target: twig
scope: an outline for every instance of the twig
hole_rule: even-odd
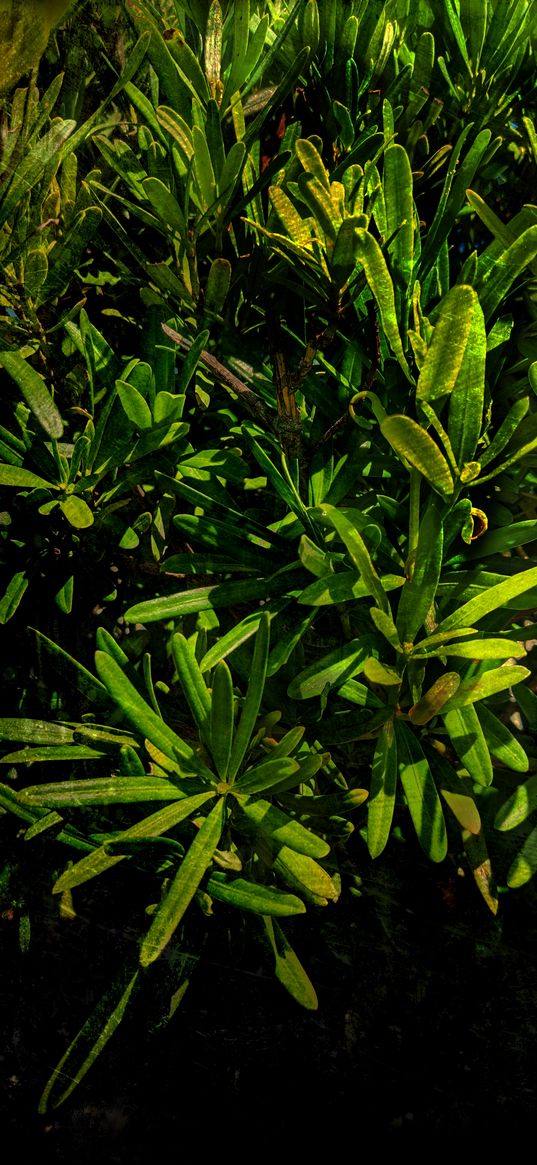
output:
[[[274,413],[265,406],[257,394],[240,380],[222,364],[206,350],[201,350],[199,358],[203,365],[227,388],[231,389],[239,397],[256,420],[260,421],[274,433],[276,430],[276,418]],[[192,347],[192,341],[182,336],[166,324],[161,323],[161,328],[164,333],[183,349],[188,350]]]

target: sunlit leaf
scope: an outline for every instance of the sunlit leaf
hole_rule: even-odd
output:
[[[140,951],[140,964],[144,967],[149,965],[157,959],[169,942],[194,896],[204,874],[212,859],[221,837],[225,822],[225,798],[221,796],[204,820],[195,838],[182,861],[164,899],[155,913],[149,930],[142,943]]]
[[[441,805],[429,763],[416,736],[402,722],[396,721],[395,725],[397,740],[398,771],[414,826],[421,846],[429,858],[436,862],[442,861],[447,851],[447,834]]]

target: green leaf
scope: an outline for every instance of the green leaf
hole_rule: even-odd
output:
[[[221,796],[204,820],[195,838],[182,861],[163,901],[155,913],[151,926],[141,945],[140,954],[140,965],[146,967],[156,960],[169,942],[192,900],[207,869],[211,862],[221,837],[225,822],[225,798]]]
[[[329,853],[331,847],[328,843],[269,802],[262,799],[253,800],[249,797],[240,796],[240,812],[246,819],[247,827],[256,832],[260,831],[278,848],[282,846],[312,858],[323,858]],[[271,765],[286,764],[286,758],[269,762]],[[241,786],[237,783],[237,794]]]
[[[451,710],[443,713],[444,723],[455,751],[472,779],[479,785],[486,786],[491,784],[493,777],[492,763],[488,746],[475,709],[471,705]]]
[[[91,779],[78,779],[71,781],[45,783],[35,786],[29,786],[20,791],[20,800],[37,805],[44,805],[51,808],[68,807],[78,807],[90,804],[124,804],[150,801],[150,802],[183,800],[186,794],[168,779],[145,776],[136,776],[102,777]]]
[[[300,700],[320,696],[328,684],[333,689],[362,670],[363,665],[371,653],[371,642],[354,639],[318,659],[294,677],[288,687],[288,694],[291,698]]]
[[[363,229],[357,229],[357,259],[362,263],[367,281],[378,307],[382,325],[387,340],[407,379],[411,379],[410,373],[402,345],[398,326],[393,284],[384,257],[377,241],[369,232]]]
[[[0,351],[0,363],[16,383],[20,389],[30,409],[42,427],[50,437],[60,439],[63,434],[63,422],[59,412],[45,384],[43,377],[35,371],[19,353],[14,352]]]
[[[20,571],[15,573],[10,580],[0,601],[0,625],[3,625],[11,619],[17,610],[25,594],[29,584],[29,580],[25,571]]]
[[[0,719],[0,739],[7,740],[22,741],[33,745],[41,744],[50,745],[74,743],[74,730],[72,726],[25,718],[14,717]]]
[[[400,596],[396,622],[397,631],[403,644],[413,643],[417,633],[424,624],[433,606],[440,576],[443,554],[443,519],[442,512],[435,499],[431,498],[420,524],[415,559],[411,565],[411,576],[406,579]]]
[[[371,607],[369,613],[375,627],[379,631],[394,650],[399,653],[403,650],[395,624],[391,615],[374,607]]]
[[[428,761],[414,733],[402,722],[395,723],[398,753],[398,770],[412,820],[422,849],[432,861],[441,862],[447,854],[447,835],[441,804]]]
[[[315,606],[333,605],[365,597],[371,595],[371,591],[362,577],[358,573],[343,571],[336,574],[327,575],[317,579],[299,595],[298,600],[300,604]],[[402,587],[406,579],[401,575],[384,575],[379,578],[383,589],[386,592]]]
[[[460,677],[458,673],[446,672],[436,680],[428,690],[410,710],[408,714],[412,723],[420,726],[428,723],[432,718],[436,716],[457,691],[460,685]]]
[[[494,585],[488,587],[483,592],[457,608],[453,613],[441,621],[437,628],[437,633],[442,633],[455,628],[471,626],[485,616],[502,607],[509,601],[516,598],[537,585],[537,566],[509,577]]]
[[[455,285],[440,303],[431,341],[427,349],[426,357],[420,371],[416,392],[418,398],[431,402],[452,392],[463,364],[475,307],[478,302],[476,293],[472,287],[464,285]]]
[[[526,839],[520,851],[515,858],[509,869],[507,877],[507,885],[513,889],[519,888],[527,883],[537,870],[537,825],[530,833]]]
[[[56,763],[68,760],[80,761],[87,760],[98,760],[107,754],[100,750],[75,744],[73,745],[59,745],[51,746],[45,745],[23,749],[3,755],[0,759],[0,763],[4,764],[21,763],[32,763],[36,761],[47,762],[51,761]]]
[[[389,602],[381,581],[371,559],[369,552],[359,532],[348,518],[339,510],[332,506],[324,504],[315,511],[315,515],[329,522],[345,545],[352,561],[380,610],[391,616],[391,610]]]
[[[278,849],[273,861],[273,869],[289,886],[315,905],[327,905],[329,901],[337,901],[339,894],[339,889],[328,873],[310,856],[294,850],[287,846],[283,845]]]
[[[495,638],[485,639],[473,639],[467,642],[454,643],[448,642],[432,650],[419,652],[420,643],[412,653],[412,660],[426,659],[438,656],[454,656],[476,660],[517,658],[525,654],[520,643],[513,640]]]
[[[55,670],[67,686],[80,692],[87,699],[98,707],[109,707],[110,699],[106,687],[82,665],[55,643],[36,629],[30,627],[29,629],[35,637],[38,652],[47,656]]]
[[[70,575],[55,594],[54,599],[55,603],[64,614],[71,614],[73,606],[74,590],[74,575]]]
[[[469,313],[469,326],[467,339],[459,369],[452,388],[449,404],[448,432],[455,459],[460,470],[474,457],[481,432],[484,405],[486,352],[487,346],[484,315],[477,297],[473,291],[473,299]]]
[[[93,525],[94,521],[94,515],[90,508],[83,498],[74,494],[70,494],[60,500],[59,505],[64,516],[71,526],[77,529],[86,529]]]
[[[404,291],[410,286],[413,271],[414,255],[414,211],[412,174],[410,161],[407,153],[402,145],[395,144],[388,147],[384,155],[383,183],[387,218],[387,238],[394,236],[388,246],[391,263],[397,285]]]
[[[152,417],[150,408],[143,396],[134,386],[121,380],[117,380],[116,385],[118,396],[126,415],[131,423],[138,429],[143,431],[151,428],[152,424]]]
[[[421,276],[422,280],[436,261],[442,246],[445,242],[464,203],[466,190],[470,185],[489,146],[491,138],[491,130],[487,128],[480,131],[461,161],[462,150],[473,127],[473,122],[467,122],[452,150],[442,192],[439,200],[434,218],[428,231],[420,262]]]
[[[227,776],[234,730],[234,710],[233,685],[230,671],[226,663],[222,660],[216,666],[212,679],[212,694],[210,728],[211,751],[219,777],[224,780]]]
[[[306,908],[303,902],[296,896],[271,886],[255,883],[239,877],[230,879],[224,872],[215,872],[209,879],[206,886],[207,893],[218,900],[236,908],[274,917],[290,916],[305,913]]]
[[[494,823],[495,828],[501,831],[507,831],[517,827],[525,821],[537,807],[537,775],[533,775],[525,782],[517,787],[508,799],[497,812]]]
[[[153,814],[143,819],[114,837],[114,841],[126,841],[158,837],[165,832],[194,814],[202,805],[214,798],[216,792],[212,791],[185,797],[181,800],[167,805]],[[65,870],[53,887],[53,893],[61,893],[84,883],[105,872],[124,860],[125,854],[113,855],[108,852],[104,843],[74,865]]]
[[[228,769],[228,777],[231,782],[236,777],[247,751],[255,726],[264,690],[268,661],[270,641],[270,622],[268,617],[265,613],[261,618],[256,638],[248,686],[234,738],[231,757]]]
[[[434,441],[424,429],[411,418],[403,415],[390,415],[382,422],[380,427],[383,435],[399,456],[417,470],[443,498],[448,498],[453,494],[454,484],[449,465],[445,458]]]
[[[482,831],[478,835],[467,830],[463,830],[463,841],[465,853],[471,869],[475,883],[486,904],[495,916],[499,905],[497,890],[490,860]]]
[[[200,208],[204,213],[212,206],[216,199],[216,185],[214,171],[206,137],[200,127],[195,124],[192,129],[192,138],[194,150],[193,157],[194,163],[193,172],[199,195],[199,202]]]
[[[397,745],[393,720],[390,719],[381,727],[375,749],[372,766],[370,793],[367,808],[367,843],[370,856],[374,859],[382,853],[388,841],[394,813],[398,769],[397,760]]]
[[[448,805],[453,815],[463,830],[467,831],[475,836],[479,835],[481,828],[481,819],[475,802],[472,797],[465,794],[453,792],[449,789],[441,788],[441,792],[442,796]]]
[[[131,969],[125,967],[120,975],[102,997],[90,1016],[62,1057],[47,1083],[40,1099],[38,1111],[42,1114],[46,1112],[50,1105],[56,1109],[67,1099],[85,1076],[120,1024],[129,1002],[139,987],[139,970],[132,974]]]
[[[174,109],[166,106],[160,105],[156,111],[158,123],[173,139],[178,147],[184,159],[185,167],[187,167],[193,157],[194,149],[192,134],[191,129],[186,120]]]
[[[206,284],[204,306],[206,311],[211,311],[218,315],[222,312],[231,283],[232,269],[229,260],[222,258],[215,258],[211,264]]]
[[[242,793],[256,793],[273,789],[285,781],[287,789],[290,783],[287,779],[298,773],[296,780],[297,785],[303,782],[304,778],[299,764],[296,759],[288,757],[271,758],[248,770],[239,777],[234,786],[234,791]]]
[[[127,677],[118,663],[105,652],[97,651],[95,655],[96,669],[104,685],[113,699],[119,706],[136,731],[144,735],[159,748],[171,759],[175,760],[179,759],[190,772],[205,772],[204,767],[195,755],[194,750],[169,727],[162,720],[146,702]]]
[[[208,650],[200,661],[200,669],[204,672],[214,667],[220,660],[225,658],[255,635],[263,616],[267,613],[271,620],[288,606],[290,600],[285,599],[266,602],[262,609],[254,610],[226,633],[220,636]]]
[[[509,246],[500,255],[496,256],[494,264],[483,286],[479,288],[479,296],[485,319],[488,320],[495,310],[505,299],[513,283],[533,261],[537,255],[537,224],[528,228]]]
[[[507,726],[482,703],[479,703],[475,709],[481,724],[490,753],[502,764],[514,771],[522,773],[527,772],[529,765],[529,760],[522,746]]]
[[[537,541],[537,531],[535,519],[526,521],[516,522],[489,531],[479,539],[479,545],[474,545],[470,553],[482,558],[496,554],[501,554],[513,548],[522,546],[527,543]]]
[[[311,230],[307,222],[303,220],[291,201],[279,186],[270,186],[269,191],[269,197],[279,219],[293,241],[300,247],[311,248],[312,242]]]
[[[202,738],[210,747],[211,696],[204,679],[197,660],[193,646],[181,633],[175,633],[172,638],[172,654],[184,694]]]
[[[485,672],[477,678],[463,679],[456,693],[446,706],[446,712],[455,709],[461,709],[480,700],[495,694],[519,683],[527,677],[530,673],[527,668],[515,665],[506,664]]]
[[[275,958],[275,975],[296,1002],[308,1010],[317,1010],[318,1002],[315,990],[309,978],[295,952],[278,924],[267,916],[265,920],[265,926]]]
[[[280,593],[288,589],[288,578],[281,574],[278,580],[274,579],[249,580],[218,584],[186,590],[175,594],[140,602],[129,608],[125,613],[126,622],[136,622],[150,623],[221,607],[229,608],[242,602],[251,603],[267,598],[271,594]]]

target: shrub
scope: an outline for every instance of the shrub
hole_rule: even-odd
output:
[[[1,786],[2,807],[26,823],[26,840],[45,835],[79,852],[54,882],[63,895],[124,860],[160,889],[136,967],[131,958],[48,1082],[42,1104],[68,1096],[117,1025],[136,986],[151,984],[152,964],[188,934],[195,947],[215,910],[237,907],[260,921],[281,983],[306,1007],[316,1007],[315,991],[278,918],[336,902],[342,889],[339,862],[358,810],[353,866],[363,879],[397,832],[437,862],[462,853],[489,908],[496,913],[499,895],[486,843],[495,813],[497,830],[519,829],[523,847],[508,861],[499,855],[499,886],[520,887],[537,868],[534,759],[512,716],[517,707],[531,729],[536,713],[525,646],[535,639],[534,470],[537,447],[534,278],[537,255],[537,210],[522,199],[537,159],[529,102],[534,51],[530,4],[378,3],[157,3],[123,0],[123,70],[99,108],[82,123],[49,117],[62,88],[58,78],[40,100],[35,84],[13,93],[3,112],[7,135],[19,133],[21,158],[5,167],[0,216],[5,283],[0,360],[5,372],[0,482],[6,489],[4,553],[9,576],[0,611],[11,641],[26,625],[31,583],[41,586],[33,630],[35,684],[22,684],[15,656],[6,653],[6,676],[24,689],[0,725],[12,782],[27,763],[55,762],[53,781]],[[95,673],[88,653],[98,618]],[[96,49],[107,31],[93,24]],[[174,993],[187,986],[183,967]]]

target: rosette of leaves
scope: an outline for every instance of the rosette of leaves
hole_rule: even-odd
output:
[[[87,851],[82,858],[68,865],[53,887],[56,894],[74,890],[91,879],[105,875],[122,861],[153,858],[158,869],[165,839],[169,840],[162,893],[140,947],[140,966],[147,969],[165,951],[195,899],[206,909],[210,901],[260,917],[274,957],[276,976],[299,1003],[309,1009],[317,1006],[315,990],[281,927],[280,919],[304,913],[307,905],[326,906],[340,896],[339,878],[331,858],[329,871],[322,863],[330,855],[332,827],[367,798],[364,789],[349,788],[321,748],[305,743],[303,726],[277,731],[279,715],[262,711],[269,652],[269,618],[262,618],[255,640],[249,681],[244,697],[237,695],[229,668],[223,660],[211,671],[202,671],[196,655],[197,634],[188,639],[179,632],[172,637],[173,662],[184,699],[183,718],[189,717],[189,732],[181,735],[171,723],[177,687],[164,690],[152,682],[149,658],[144,669],[144,683],[112,636],[99,631],[94,688],[101,702],[110,703],[131,730],[88,724],[71,725],[12,719],[0,722],[0,733],[6,741],[23,741],[27,747],[4,754],[3,764],[17,765],[28,760],[99,762],[110,757],[105,774],[29,786],[14,794],[3,786],[2,805],[29,822],[28,838],[47,830],[60,841]],[[115,805],[114,828],[99,827],[99,842],[95,838],[95,813]],[[125,827],[117,827],[117,810],[124,807]],[[93,826],[83,827],[90,809]],[[68,813],[69,824],[64,828],[63,814]]]
[[[151,363],[137,359],[119,361],[106,341],[82,309],[78,326],[71,320],[66,325],[74,356],[84,362],[86,377],[86,396],[69,410],[69,430],[64,434],[64,421],[44,378],[20,352],[0,352],[0,363],[22,396],[14,405],[10,420],[0,428],[0,483],[7,497],[5,545],[6,571],[13,570],[0,605],[2,623],[16,612],[32,578],[42,571],[56,544],[62,546],[63,577],[55,597],[61,611],[71,611],[76,574],[83,569],[84,547],[93,555],[96,534],[104,534],[111,549],[133,551],[146,535],[151,559],[159,561],[174,500],[154,493],[155,471],[173,470],[178,460],[193,454],[185,439],[189,426],[182,419],[186,388],[194,369],[190,362],[176,378],[172,352],[165,344],[147,345]],[[41,554],[36,557],[34,541],[29,543],[27,531],[36,521],[41,529]],[[136,490],[140,496],[151,495],[144,510],[136,500]],[[58,581],[58,568],[50,573]]]

